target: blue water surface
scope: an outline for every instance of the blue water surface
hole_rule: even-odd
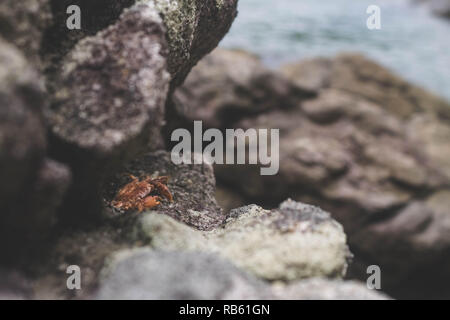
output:
[[[340,52],[362,52],[414,83],[418,84],[450,100],[450,21],[434,16],[425,6],[415,5],[409,0],[239,0],[239,15],[230,32],[220,45],[229,48],[240,48],[259,54],[268,66],[276,67],[283,63],[295,61],[306,57],[325,56],[333,56]],[[381,7],[381,30],[369,30],[366,25],[367,15],[366,8],[373,4]]]

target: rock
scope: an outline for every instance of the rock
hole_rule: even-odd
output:
[[[41,66],[41,62],[40,53],[45,36],[46,29],[50,27],[53,16],[52,14],[50,0],[27,0],[21,1],[5,0],[0,3],[0,35],[19,48],[30,62],[36,66]]]
[[[236,208],[241,207],[246,205],[244,198],[239,195],[239,193],[233,191],[225,187],[221,186],[221,187],[217,186],[216,189],[215,197],[219,206],[225,211],[223,212],[228,212],[233,209]]]
[[[96,299],[153,299],[157,300],[178,299],[196,300],[203,299],[270,299],[293,300],[382,300],[390,298],[382,293],[367,289],[363,284],[353,281],[318,279],[306,280],[287,285],[280,284],[270,285],[259,281],[247,274],[240,271],[227,262],[214,255],[196,252],[174,252],[157,251],[149,249],[122,250],[113,255],[102,272],[100,287],[96,295]]]
[[[168,70],[172,76],[172,89],[182,83],[192,67],[205,55],[217,46],[219,42],[228,31],[237,13],[237,0],[183,0],[179,1],[169,0],[121,0],[112,2],[108,0],[91,1],[87,0],[63,0],[53,2],[53,10],[55,14],[54,22],[47,32],[44,47],[49,69],[55,69],[51,64],[58,64],[61,58],[65,56],[79,40],[95,34],[100,31],[115,23],[124,10],[133,6],[145,6],[152,11],[154,16],[158,16],[162,18],[160,25],[166,30],[169,45],[168,64]],[[66,25],[67,15],[66,10],[69,5],[75,5],[79,6],[83,15],[81,30],[67,30]]]
[[[37,231],[49,231],[58,222],[57,212],[64,199],[71,182],[71,173],[68,167],[49,158],[45,158],[43,163],[37,172],[37,176],[32,186],[27,202],[28,212],[33,212],[32,216],[28,215],[21,224],[30,228],[29,234],[33,234]]]
[[[46,223],[55,219],[56,209],[63,197],[65,189],[69,182],[66,178],[68,174],[65,168],[56,170],[55,174],[62,170],[62,179],[57,178],[52,180],[52,170],[49,159],[45,159],[46,147],[45,128],[41,119],[41,110],[44,104],[44,91],[37,72],[29,65],[19,50],[0,39],[0,148],[0,240],[1,262],[10,260],[11,255],[15,256],[21,246],[35,243],[50,226]],[[49,190],[58,191],[51,194],[45,194]]]
[[[54,151],[57,157],[70,164],[74,170],[75,181],[74,188],[70,193],[77,197],[68,201],[68,207],[80,201],[88,205],[98,200],[98,184],[106,171],[113,169],[115,164],[121,160],[131,157],[151,139],[157,136],[162,124],[164,105],[168,87],[169,77],[165,70],[165,44],[162,40],[164,33],[160,26],[160,20],[148,7],[139,6],[125,12],[118,23],[94,37],[83,40],[66,59],[61,87],[56,94],[58,100],[47,113],[47,120],[52,129]],[[100,74],[97,69],[103,70]]]
[[[19,272],[1,268],[0,271],[0,300],[24,300],[29,298],[30,294],[30,284],[28,280]]]
[[[288,108],[297,104],[300,100],[313,96],[314,92],[310,90],[300,88],[287,81],[284,77],[265,68],[259,58],[243,51],[237,51],[221,49],[217,49],[212,53],[205,57],[192,71],[184,84],[175,92],[173,106],[175,115],[170,119],[177,117],[183,119],[189,125],[195,120],[202,120],[205,127],[223,128],[237,120],[257,114],[275,108]]]
[[[432,0],[430,3],[431,8],[434,13],[441,16],[445,17],[450,18],[450,1],[446,0]]]
[[[332,61],[327,58],[322,58],[312,58],[303,60],[297,63],[294,63],[281,66],[281,73],[284,75],[294,83],[300,87],[309,89],[310,90],[318,91],[321,89],[329,86],[329,80],[330,70],[332,67]]]
[[[36,73],[17,49],[10,45],[0,38],[0,64],[1,68],[0,77],[0,102],[1,106],[0,129],[0,179],[1,183],[0,188],[0,207],[5,207],[7,201],[12,199],[24,185],[28,182],[44,156],[46,144],[45,135],[45,129],[40,118],[39,113],[43,103],[43,90]]]
[[[96,299],[142,299],[163,300],[174,299],[178,300],[229,299],[262,299],[267,295],[265,286],[258,281],[238,270],[227,262],[213,255],[193,252],[189,253],[154,251],[150,249],[136,249],[117,253],[111,260],[103,272],[101,283]]]
[[[290,281],[318,276],[341,277],[345,275],[347,267],[347,259],[351,256],[346,245],[346,237],[341,226],[326,213],[319,208],[288,200],[282,203],[278,210],[266,211],[257,206],[249,206],[231,211],[223,229],[216,230],[214,236],[219,244],[221,254],[228,258],[241,268],[264,279],[273,281],[277,280]]]
[[[121,172],[105,182],[105,202],[108,206],[117,193],[119,189],[129,182],[129,174],[139,177],[151,175],[162,176],[169,176],[169,181],[168,186],[175,200],[171,203],[165,201],[158,207],[154,209],[158,212],[166,214],[175,219],[201,230],[210,230],[222,224],[225,218],[225,215],[217,203],[214,197],[215,191],[215,179],[213,170],[211,165],[206,164],[196,165],[188,165],[186,164],[176,165],[172,162],[170,153],[163,151],[158,151],[153,153],[149,153],[129,163]]]
[[[59,87],[55,93],[56,100],[46,112],[46,119],[51,129],[52,152],[60,160],[71,165],[74,172],[74,184],[64,210],[66,215],[70,215],[80,201],[86,207],[85,218],[95,218],[95,213],[100,208],[99,187],[104,174],[112,170],[123,161],[132,157],[158,135],[163,123],[164,106],[170,78],[166,71],[166,47],[160,16],[147,5],[139,5],[125,11],[118,22],[95,36],[83,39],[65,59]]]
[[[168,60],[168,69],[172,76],[172,90],[182,84],[192,67],[203,57],[216,47],[228,31],[233,21],[237,14],[237,0],[183,0],[179,1],[165,0],[156,0],[155,5],[162,16],[167,30],[167,35],[170,52]]]
[[[411,84],[374,62],[359,54],[348,53],[340,55],[333,59],[318,58],[282,67],[282,73],[297,83],[317,82],[316,88],[320,85],[324,88],[335,88],[372,102],[398,117],[407,118],[416,112],[437,112],[450,120],[450,112],[446,101],[433,95],[425,90]],[[309,78],[312,72],[316,73],[315,77],[319,78],[319,80]]]
[[[309,60],[283,68],[282,73],[299,87],[317,91],[317,97],[302,99],[293,107],[267,109],[257,115],[228,123],[228,128],[280,129],[280,170],[277,176],[261,176],[257,165],[216,165],[215,170],[219,187],[231,189],[247,203],[257,203],[271,208],[287,197],[322,207],[344,226],[349,239],[350,248],[356,253],[354,268],[350,273],[361,279],[367,278],[366,267],[373,264],[379,265],[383,273],[383,289],[400,297],[421,297],[433,294],[450,275],[447,268],[450,245],[446,235],[448,209],[429,205],[431,200],[449,189],[450,152],[448,142],[450,136],[449,103],[403,80],[381,66],[359,55],[347,54],[333,58],[322,58]],[[190,97],[190,105],[196,105],[200,93],[185,87],[185,95]],[[221,70],[223,80],[228,76],[219,62],[216,70]],[[209,63],[209,74],[214,74],[215,64]],[[442,289],[440,297],[446,296],[448,290]],[[412,277],[418,280],[413,283],[406,280]],[[433,274],[423,271],[433,267]],[[427,239],[426,245],[416,239]],[[203,120],[200,112],[196,120]],[[234,84],[235,80],[229,76],[229,81]],[[253,73],[260,73],[257,67]]]
[[[385,300],[390,298],[386,295],[375,290],[370,290],[362,283],[354,281],[330,280],[317,278],[303,281],[285,286],[281,285],[274,286],[273,291],[276,298],[284,300]]]
[[[115,23],[124,10],[134,4],[137,0],[117,0],[113,1],[105,0],[98,0],[94,1],[86,0],[50,0],[52,9],[53,17],[50,25],[45,29],[44,38],[41,45],[41,53],[46,73],[50,74],[54,72],[59,72],[61,60],[67,55],[80,40],[89,36],[93,36],[100,31]],[[67,20],[72,15],[67,13],[67,9],[74,5],[80,7],[81,17],[80,21],[81,25],[81,29],[69,29],[67,26]]]
[[[419,3],[423,3],[429,7],[434,14],[441,16],[445,18],[450,18],[450,1],[446,0],[416,0],[413,2]]]
[[[228,29],[236,14],[236,1],[230,0],[219,2],[158,0],[154,1],[140,1],[123,11],[118,20],[95,35],[82,39],[61,61],[61,70],[54,70],[49,77],[49,85],[54,97],[52,105],[46,112],[46,120],[50,128],[52,153],[59,160],[70,165],[74,172],[74,182],[64,212],[68,222],[73,223],[74,218],[79,219],[79,203],[83,203],[84,219],[98,219],[100,210],[100,185],[105,177],[115,171],[121,165],[145,151],[161,149],[165,147],[160,133],[164,122],[164,110],[169,87],[181,82],[194,64],[215,46]],[[129,3],[123,0],[108,16],[108,21]],[[91,8],[84,3],[85,10]]]
[[[345,275],[347,265],[347,261],[350,256],[346,243],[346,238],[341,226],[330,218],[329,214],[318,208],[291,201],[286,201],[276,210],[265,210],[255,205],[244,207],[231,211],[227,219],[221,228],[206,232],[199,232],[175,221],[166,216],[152,212],[145,214],[140,217],[130,233],[130,239],[135,243],[142,243],[158,250],[180,250],[211,252],[219,255],[229,260],[236,266],[262,279],[273,281],[292,281],[316,276],[341,277]]]

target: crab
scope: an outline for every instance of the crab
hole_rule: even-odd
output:
[[[159,196],[150,194],[156,191],[163,197],[171,202],[173,201],[173,197],[167,186],[167,183],[169,178],[165,176],[154,178],[148,176],[141,180],[133,175],[130,175],[132,181],[119,190],[115,198],[111,203],[114,208],[125,211],[134,210],[141,212],[144,210],[151,209],[161,204],[162,198]]]

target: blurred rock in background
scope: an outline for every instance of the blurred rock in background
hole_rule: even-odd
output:
[[[251,112],[242,113],[232,122],[229,117],[214,117],[217,127],[242,128],[280,128],[280,173],[275,176],[260,176],[258,166],[244,165],[216,165],[216,173],[221,194],[218,199],[226,208],[231,203],[261,203],[272,208],[287,197],[320,206],[329,211],[344,225],[355,260],[353,275],[363,279],[367,277],[366,265],[379,264],[383,272],[383,286],[386,291],[404,297],[430,297],[434,294],[447,296],[441,287],[450,277],[448,270],[450,247],[450,212],[447,204],[450,182],[450,106],[446,101],[410,84],[372,61],[358,54],[343,54],[335,58],[316,58],[284,66],[265,78],[280,79],[280,86],[299,89],[278,91],[263,101],[272,101],[271,107],[261,109],[258,100],[248,102],[245,108]],[[261,69],[253,56],[239,52],[218,49],[195,68],[175,97],[189,97],[189,108],[178,107],[178,117],[201,120],[203,115],[207,124],[211,116],[220,109],[222,115],[242,107],[241,99],[230,99],[235,95],[253,90]],[[224,88],[240,88],[235,90],[225,90],[223,98],[219,93],[209,94],[213,82]],[[302,93],[306,90],[315,94],[307,97]],[[208,83],[203,92],[199,83]],[[268,96],[274,90],[264,90]],[[238,64],[248,68],[235,68]],[[255,69],[252,77],[250,67]],[[220,74],[212,79],[207,77]]]

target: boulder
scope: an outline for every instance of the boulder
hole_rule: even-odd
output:
[[[231,211],[222,227],[206,232],[199,232],[156,212],[149,212],[140,217],[130,233],[130,239],[135,243],[142,243],[158,250],[185,251],[198,251],[215,253],[225,258],[241,269],[259,278],[271,281],[283,281],[288,282],[313,277],[343,277],[346,272],[348,260],[351,256],[346,244],[346,237],[341,226],[335,221],[331,219],[329,214],[315,207],[291,201],[285,201],[278,209],[270,211],[254,205],[243,207]]]
[[[110,260],[102,273],[99,290],[95,299],[141,299],[164,300],[172,299],[181,300],[194,300],[217,299],[221,300],[238,299],[261,299],[269,295],[267,287],[262,283],[240,271],[226,261],[210,254],[195,252],[174,252],[154,251],[150,249],[136,249],[116,253]]]

